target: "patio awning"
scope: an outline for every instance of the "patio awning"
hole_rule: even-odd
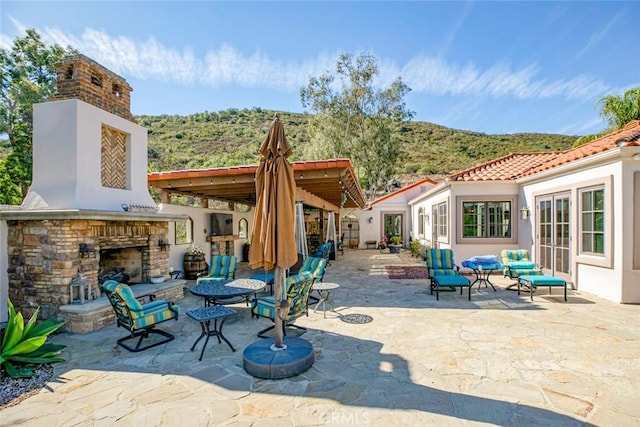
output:
[[[169,203],[172,194],[247,204],[252,206],[256,205],[255,180],[256,165],[148,173],[148,184],[160,191],[162,203]],[[351,208],[363,208],[366,204],[366,200],[349,159],[331,159],[325,160],[292,162],[297,189],[296,200],[313,207],[329,210],[339,211],[340,207]]]

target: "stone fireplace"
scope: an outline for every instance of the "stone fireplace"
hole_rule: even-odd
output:
[[[75,55],[57,64],[57,92],[50,102],[34,105],[33,160],[33,174],[32,185],[20,209],[0,212],[0,218],[7,221],[7,256],[8,296],[18,311],[28,318],[40,306],[40,318],[55,317],[68,320],[67,330],[87,332],[113,322],[113,313],[105,297],[101,297],[99,277],[110,270],[123,271],[128,275],[130,283],[148,283],[151,276],[163,276],[171,283],[168,271],[169,249],[167,245],[169,222],[183,220],[186,216],[157,213],[158,209],[148,190],[147,179],[147,130],[136,124],[130,112],[130,87],[125,80],[83,55]],[[75,299],[70,285],[80,274],[88,283],[89,291],[85,303],[68,308]],[[183,281],[178,281],[177,290],[168,292],[173,299],[181,297]]]

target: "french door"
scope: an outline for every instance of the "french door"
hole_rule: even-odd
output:
[[[570,193],[565,193],[551,195],[537,198],[537,230],[536,237],[538,262],[546,273],[569,280],[570,276],[571,241],[570,230]]]

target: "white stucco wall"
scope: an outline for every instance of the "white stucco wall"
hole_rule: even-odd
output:
[[[570,217],[571,253],[571,280],[580,291],[587,292],[612,301],[622,303],[640,303],[640,272],[633,269],[633,231],[635,226],[633,215],[633,173],[640,170],[640,162],[630,160],[620,161],[620,157],[612,157],[612,153],[606,153],[598,164],[594,158],[581,169],[568,170],[564,173],[553,176],[545,176],[543,180],[526,182],[522,188],[527,203],[531,208],[531,224],[537,224],[536,196],[546,195],[569,191],[571,203]],[[605,182],[609,182],[611,194],[606,194],[606,202],[605,219],[610,222],[606,229],[605,255],[609,252],[609,257],[593,257],[581,256],[579,252],[579,189]],[[536,259],[534,244],[529,249]]]
[[[425,182],[420,184],[416,183],[415,187],[401,189],[382,200],[372,203],[370,209],[360,211],[359,214],[360,237],[359,248],[366,248],[365,241],[370,240],[380,241],[384,231],[384,225],[383,220],[385,214],[402,214],[404,219],[403,224],[403,234],[402,236],[405,247],[408,247],[409,237],[417,233],[413,233],[414,215],[417,215],[417,210],[413,213],[409,204],[410,200],[419,196],[427,192],[435,186],[429,182]],[[369,222],[369,218],[372,218],[372,222]]]
[[[65,100],[34,105],[33,160],[33,182],[27,196],[23,202],[24,208],[67,208],[122,211],[121,204],[156,206],[148,191],[147,180],[147,130],[143,127],[79,100]],[[127,189],[122,189],[103,187],[101,181],[101,160],[102,126],[108,126],[128,135],[127,146]]]
[[[254,212],[253,208],[250,212],[235,212],[196,207],[191,207],[169,204],[160,204],[160,212],[164,213],[181,214],[189,215],[193,222],[193,243],[204,249],[206,253],[206,259],[208,260],[211,254],[210,247],[210,243],[205,240],[211,234],[210,223],[210,214],[217,212],[233,214],[233,224],[234,234],[238,234],[238,227],[240,219],[245,218],[248,222],[248,234],[250,235],[254,218]],[[175,223],[169,223],[169,242],[171,243],[169,259],[169,266],[176,270],[183,270],[183,258],[186,251],[192,243],[175,245]],[[243,239],[234,240],[234,255],[242,262],[242,247],[247,240]]]

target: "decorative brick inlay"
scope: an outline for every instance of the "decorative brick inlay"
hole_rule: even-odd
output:
[[[127,140],[127,134],[102,125],[101,163],[101,182],[104,187],[126,189],[127,181],[126,183],[127,158],[126,154]]]

